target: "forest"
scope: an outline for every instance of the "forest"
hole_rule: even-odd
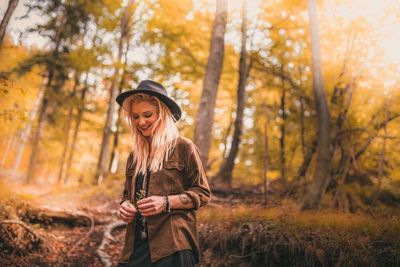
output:
[[[198,231],[202,260],[199,266],[400,266],[400,12],[400,3],[395,0],[267,0],[21,0],[1,0],[0,8],[0,266],[115,266],[123,245],[126,224],[117,216],[124,184],[127,159],[132,149],[129,124],[114,98],[122,92],[135,88],[142,80],[151,79],[164,85],[168,93],[183,109],[182,119],[177,123],[180,134],[192,140],[197,145],[212,193],[210,204],[198,211]]]

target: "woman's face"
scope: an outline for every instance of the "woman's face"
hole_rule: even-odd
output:
[[[152,133],[151,129],[153,125],[153,123],[157,120],[159,116],[159,112],[158,107],[150,102],[146,101],[139,101],[141,102],[134,103],[132,106],[132,114],[135,127],[141,132],[144,137],[151,137]]]

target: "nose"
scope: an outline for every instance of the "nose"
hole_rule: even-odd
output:
[[[141,126],[142,126],[146,124],[145,120],[143,119],[145,118],[140,118],[138,123],[140,127]]]

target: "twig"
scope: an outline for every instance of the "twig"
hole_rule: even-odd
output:
[[[111,256],[105,252],[106,246],[109,242],[111,239],[111,241],[115,241],[114,237],[111,234],[113,230],[118,228],[123,227],[127,224],[126,223],[122,221],[115,221],[111,223],[106,227],[102,241],[99,247],[97,248],[96,253],[105,267],[108,267],[112,265]]]
[[[229,259],[229,257],[236,258],[246,258],[253,255],[264,252],[265,251],[257,251],[244,255],[237,255],[233,254],[228,256]]]
[[[4,221],[0,221],[0,224],[16,224],[20,225],[26,230],[30,233],[36,238],[40,240],[42,240],[30,227],[23,222],[18,220],[2,220]]]
[[[94,221],[93,217],[88,215],[83,215],[89,218],[91,222],[91,227],[90,229],[84,237],[83,237],[77,242],[75,244],[69,251],[67,254],[68,258],[69,257],[73,250],[77,248],[82,242],[90,236],[94,229]]]

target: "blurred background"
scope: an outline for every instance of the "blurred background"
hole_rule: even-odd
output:
[[[127,156],[131,150],[129,127],[114,99],[120,92],[136,87],[142,79],[151,79],[162,83],[183,109],[183,116],[178,124],[181,134],[193,140],[199,148],[215,197],[215,205],[224,205],[251,200],[250,205],[282,208],[288,203],[297,210],[333,210],[348,213],[370,213],[381,209],[395,215],[400,203],[400,2],[393,0],[312,0],[306,1],[284,0],[225,1],[203,0],[86,1],[80,0],[0,0],[0,172],[3,191],[14,192],[24,188],[32,195],[62,191],[71,193],[86,187],[98,199],[111,200],[119,197],[122,187]],[[252,216],[260,209],[256,209],[243,217]]]
[[[8,22],[2,21],[6,29],[1,45],[1,87],[0,134],[2,171],[11,171],[22,180],[41,184],[68,183],[99,183],[104,175],[124,170],[130,147],[129,128],[113,101],[117,93],[135,87],[142,79],[152,79],[162,83],[183,108],[184,114],[179,126],[183,135],[193,139],[202,151],[210,177],[220,176],[226,160],[232,161],[223,180],[235,187],[249,185],[261,188],[265,182],[278,181],[276,185],[285,187],[294,182],[306,182],[313,174],[317,148],[318,113],[313,93],[310,31],[307,3],[302,1],[246,1],[245,33],[243,27],[242,1],[228,1],[226,18],[219,27],[225,32],[223,44],[213,46],[214,54],[210,54],[216,1],[9,1],[2,0],[1,10],[4,16],[9,4],[17,4]],[[326,101],[329,108],[331,128],[331,174],[333,181],[343,180],[355,187],[362,186],[366,190],[395,190],[399,173],[399,108],[400,18],[398,1],[318,1],[321,64]],[[239,95],[240,61],[243,33],[246,38],[244,85]],[[211,128],[205,132],[198,131],[196,141],[194,134],[199,111],[205,113],[202,119],[210,122]],[[212,113],[200,104],[203,90],[210,90],[214,92],[209,98]],[[210,149],[198,141],[200,135],[208,135]],[[208,86],[205,82],[215,76],[217,82]]]

